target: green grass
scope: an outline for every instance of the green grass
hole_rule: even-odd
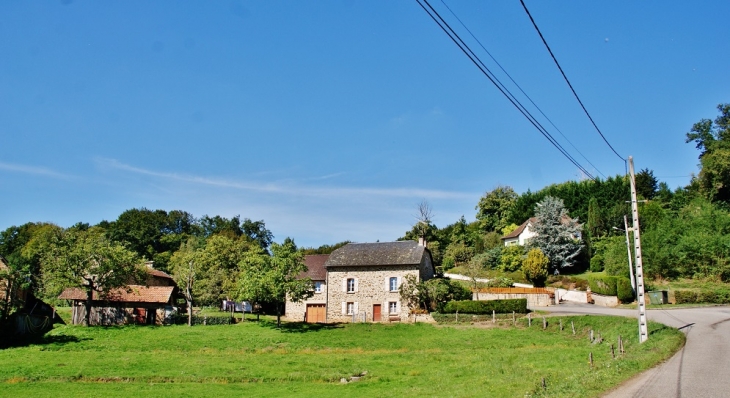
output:
[[[0,350],[0,395],[44,397],[125,396],[140,394],[156,396],[318,396],[398,396],[402,397],[439,396],[596,396],[635,374],[671,356],[685,342],[683,333],[657,324],[650,324],[650,341],[640,345],[636,342],[635,319],[581,316],[577,317],[549,318],[549,328],[542,331],[542,320],[533,319],[533,328],[526,328],[526,320],[520,320],[517,327],[494,328],[489,325],[367,324],[337,325],[332,326],[289,324],[279,331],[272,322],[246,322],[231,326],[95,327],[62,326],[52,330],[39,344]],[[611,359],[610,346],[620,333],[624,337],[627,354],[617,359]],[[590,344],[586,335],[590,329],[601,333],[606,342],[598,345]],[[341,385],[340,379],[366,373],[360,381]],[[588,367],[589,352],[594,356],[594,368]],[[575,323],[577,335],[571,334],[570,321]],[[540,387],[542,378],[546,378],[547,390]],[[558,329],[559,319],[563,319],[564,331]]]

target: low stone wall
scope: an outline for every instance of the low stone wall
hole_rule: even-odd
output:
[[[615,307],[619,305],[619,301],[617,296],[608,296],[600,295],[592,292],[591,296],[595,305],[606,307]]]
[[[477,292],[473,294],[473,300],[484,301],[496,300],[515,299],[527,299],[527,306],[528,308],[554,305],[554,300],[549,293],[531,294],[512,294],[490,293]]]
[[[582,303],[589,303],[587,292],[583,291],[572,290],[560,289],[556,289],[555,293],[556,297],[556,301],[562,301]]]

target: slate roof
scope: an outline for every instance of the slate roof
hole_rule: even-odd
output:
[[[334,251],[324,265],[325,268],[345,266],[373,266],[396,265],[415,265],[420,263],[426,249],[424,246],[419,246],[417,242],[413,241],[401,241],[397,242],[365,243],[350,243]]]
[[[327,260],[330,256],[329,254],[324,254],[320,255],[305,255],[304,262],[308,269],[309,270],[299,275],[299,278],[304,278],[308,277],[314,280],[326,280],[326,271],[324,265]]]
[[[114,302],[128,302],[151,303],[168,303],[175,287],[171,286],[152,286],[148,287],[139,285],[130,285],[131,292],[128,292],[124,289],[113,289],[105,301]],[[58,299],[71,300],[86,300],[86,291],[78,288],[67,288],[59,295]],[[94,291],[92,297],[93,300],[102,300],[98,292]]]

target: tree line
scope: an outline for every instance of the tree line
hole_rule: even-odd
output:
[[[548,259],[548,269],[562,272],[605,271],[611,275],[629,275],[623,216],[630,215],[630,184],[627,176],[618,175],[604,179],[572,181],[550,185],[534,192],[530,190],[518,195],[511,186],[498,186],[484,194],[476,205],[475,221],[468,223],[463,216],[454,223],[440,229],[430,221],[418,223],[400,239],[416,239],[422,235],[427,240],[437,266],[445,271],[458,266],[461,271],[496,270],[503,275],[524,277],[522,270],[531,248],[540,247]],[[688,185],[671,189],[666,182],[659,181],[652,170],[645,168],[636,174],[636,188],[638,196],[644,266],[647,276],[654,278],[711,278],[725,281],[730,280],[730,104],[720,104],[717,108],[720,114],[714,120],[704,119],[694,125],[685,136],[687,143],[693,142],[699,151],[700,172],[692,177]],[[569,217],[580,222],[582,247],[567,262],[546,250],[545,232],[529,247],[513,246],[505,247],[501,239],[531,217],[539,216],[539,204],[547,199],[561,201]],[[545,261],[534,254],[529,264],[540,264]],[[553,210],[553,224],[557,223]]]
[[[87,295],[87,324],[94,292],[103,297],[114,289],[146,281],[145,262],[152,261],[156,269],[169,273],[181,289],[191,317],[193,305],[217,305],[222,299],[243,300],[274,305],[280,318],[286,296],[298,301],[311,294],[311,280],[297,278],[306,268],[303,261],[304,251],[299,250],[292,239],[286,238],[283,243],[275,243],[263,220],[255,221],[237,216],[229,219],[219,216],[195,218],[192,214],[180,210],[166,211],[141,208],[126,210],[114,221],[103,221],[93,226],[80,222],[65,229],[51,223],[29,223],[8,228],[0,233],[0,253],[6,260],[8,268],[0,271],[0,277],[4,282],[4,301],[0,307],[2,319],[25,303],[15,293],[22,290],[53,303],[63,289],[71,287],[82,289]],[[330,249],[324,246],[313,251]]]

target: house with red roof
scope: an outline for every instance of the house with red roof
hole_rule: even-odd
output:
[[[177,306],[178,288],[172,277],[167,273],[153,268],[152,262],[148,262],[146,271],[148,276],[144,285],[132,284],[102,294],[94,290],[92,297],[92,309],[89,321],[90,325],[121,325],[126,324],[159,325],[167,323]],[[86,291],[78,288],[67,288],[59,295],[59,299],[71,301],[72,307],[72,324],[83,324],[86,313],[85,305],[86,299]]]

